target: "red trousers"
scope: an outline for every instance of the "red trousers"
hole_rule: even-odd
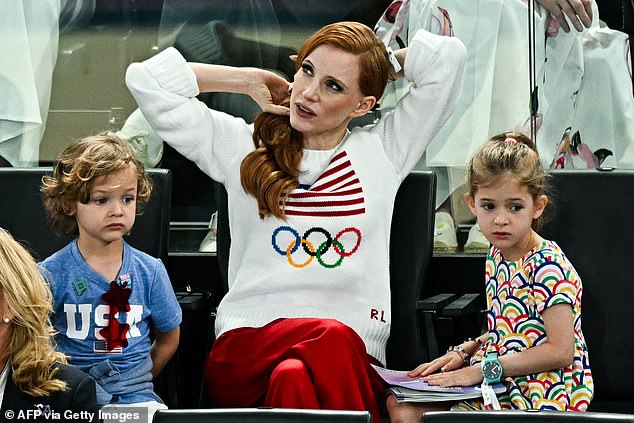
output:
[[[382,397],[384,386],[382,380],[369,364],[378,362],[367,354],[363,341],[352,329],[336,320],[322,319],[277,319],[262,328],[239,328],[224,333],[215,341],[205,366],[204,379],[207,396],[213,405],[219,407],[259,407],[346,410],[367,410],[372,413],[373,421],[381,422],[378,400]]]

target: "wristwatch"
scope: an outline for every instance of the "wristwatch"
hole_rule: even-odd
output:
[[[486,383],[491,384],[500,382],[502,378],[503,368],[501,364],[498,359],[498,352],[490,352],[486,354],[486,355],[482,363],[481,369],[484,380]]]

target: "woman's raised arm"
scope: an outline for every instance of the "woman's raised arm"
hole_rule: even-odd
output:
[[[245,67],[239,68],[229,66],[198,63],[188,63],[196,77],[196,81],[200,92],[223,92],[243,94],[250,96],[260,107],[263,111],[278,114],[289,114],[289,108],[279,105],[289,97],[290,82],[272,72],[256,68]]]

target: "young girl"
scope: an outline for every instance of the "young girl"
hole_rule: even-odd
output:
[[[53,324],[58,334],[56,338],[58,348],[69,356],[70,362],[90,374],[97,382],[98,404],[143,404],[151,408],[164,408],[161,399],[153,392],[152,379],[158,375],[174,353],[178,345],[181,310],[162,262],[130,246],[122,238],[132,230],[137,210],[142,208],[150,198],[151,186],[143,167],[126,145],[112,134],[86,137],[70,144],[55,163],[52,176],[44,178],[41,190],[54,228],[60,232],[77,234],[77,239],[41,263],[46,271],[54,298]],[[154,327],[155,341],[151,343],[149,334]]]
[[[450,348],[444,355],[409,372],[411,377],[423,377],[430,385],[461,386],[503,381],[509,389],[497,399],[502,409],[586,410],[593,395],[593,384],[586,345],[581,328],[581,280],[561,249],[555,242],[543,239],[535,230],[540,227],[548,201],[546,194],[547,176],[529,138],[518,133],[505,133],[494,137],[479,149],[469,162],[467,181],[469,188],[466,200],[483,233],[492,245],[486,261],[487,333]],[[448,409],[452,404],[422,404],[397,403],[391,395],[386,402],[392,421],[420,421],[421,414],[432,409]],[[480,398],[454,404],[453,409],[489,409]]]

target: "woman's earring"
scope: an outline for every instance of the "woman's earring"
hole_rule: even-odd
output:
[[[7,324],[10,322],[10,318],[5,316],[3,319],[3,321],[6,325]]]

